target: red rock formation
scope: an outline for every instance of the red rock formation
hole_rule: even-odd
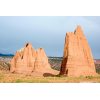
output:
[[[44,50],[41,48],[39,48],[39,49],[35,51],[32,47],[33,46],[29,43],[27,43],[24,48],[20,49],[22,50],[17,51],[15,55],[11,61],[11,66],[10,71],[13,72],[22,73],[26,73],[30,74],[30,73],[36,76],[38,76],[42,75],[46,73],[54,74],[56,73],[54,72],[58,72],[52,69],[51,68],[49,62],[48,64],[48,59],[46,55]]]
[[[60,75],[75,76],[81,76],[81,75],[83,76],[96,75],[96,72],[93,58],[91,52],[91,50],[86,39],[80,26],[78,26],[75,31],[76,32],[70,32],[66,33],[65,41],[64,50],[63,60],[61,66]]]

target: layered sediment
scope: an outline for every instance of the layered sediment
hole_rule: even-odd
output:
[[[10,73],[11,72],[15,73],[13,72],[19,73],[32,74],[36,76],[46,75],[50,75],[50,74],[52,75],[58,73],[58,71],[56,71],[51,68],[49,63],[48,62],[48,57],[47,57],[45,52],[43,48],[38,48],[40,49],[35,50],[30,43],[27,43],[24,48],[23,48],[18,51],[17,51],[15,55],[11,61]]]
[[[80,75],[85,76],[96,75],[95,65],[94,62],[90,47],[85,36],[81,27],[79,26],[77,26],[76,30],[74,32],[70,32],[66,33],[64,48],[63,59],[61,66],[60,75],[75,76],[82,76]]]

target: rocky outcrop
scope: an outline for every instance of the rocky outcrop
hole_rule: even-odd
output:
[[[48,62],[48,58],[45,53],[45,51],[41,48],[40,48],[37,50],[34,49],[30,43],[27,43],[24,48],[23,48],[18,51],[17,51],[15,55],[11,61],[11,63],[10,72],[25,73],[30,74],[30,73],[36,76],[38,76],[46,74],[47,73],[54,74],[58,71],[56,71],[52,69],[51,68],[49,63]]]
[[[96,75],[96,72],[94,62],[92,55],[91,50],[87,41],[82,30],[80,26],[77,26],[76,30],[74,32],[70,32],[66,33],[65,42],[64,49],[63,60],[61,66],[60,75],[75,76],[81,76],[81,75],[83,76]]]

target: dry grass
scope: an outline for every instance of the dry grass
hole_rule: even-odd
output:
[[[6,71],[0,71],[0,82],[3,83],[77,83],[84,82],[89,83],[87,82],[94,83],[99,83],[100,81],[100,75],[94,77],[92,76],[82,77],[84,76],[76,77],[58,77],[60,76],[52,77],[36,77],[27,75],[17,74],[13,74]]]

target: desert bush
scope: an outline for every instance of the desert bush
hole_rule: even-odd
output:
[[[93,79],[93,76],[86,76],[87,79]]]

